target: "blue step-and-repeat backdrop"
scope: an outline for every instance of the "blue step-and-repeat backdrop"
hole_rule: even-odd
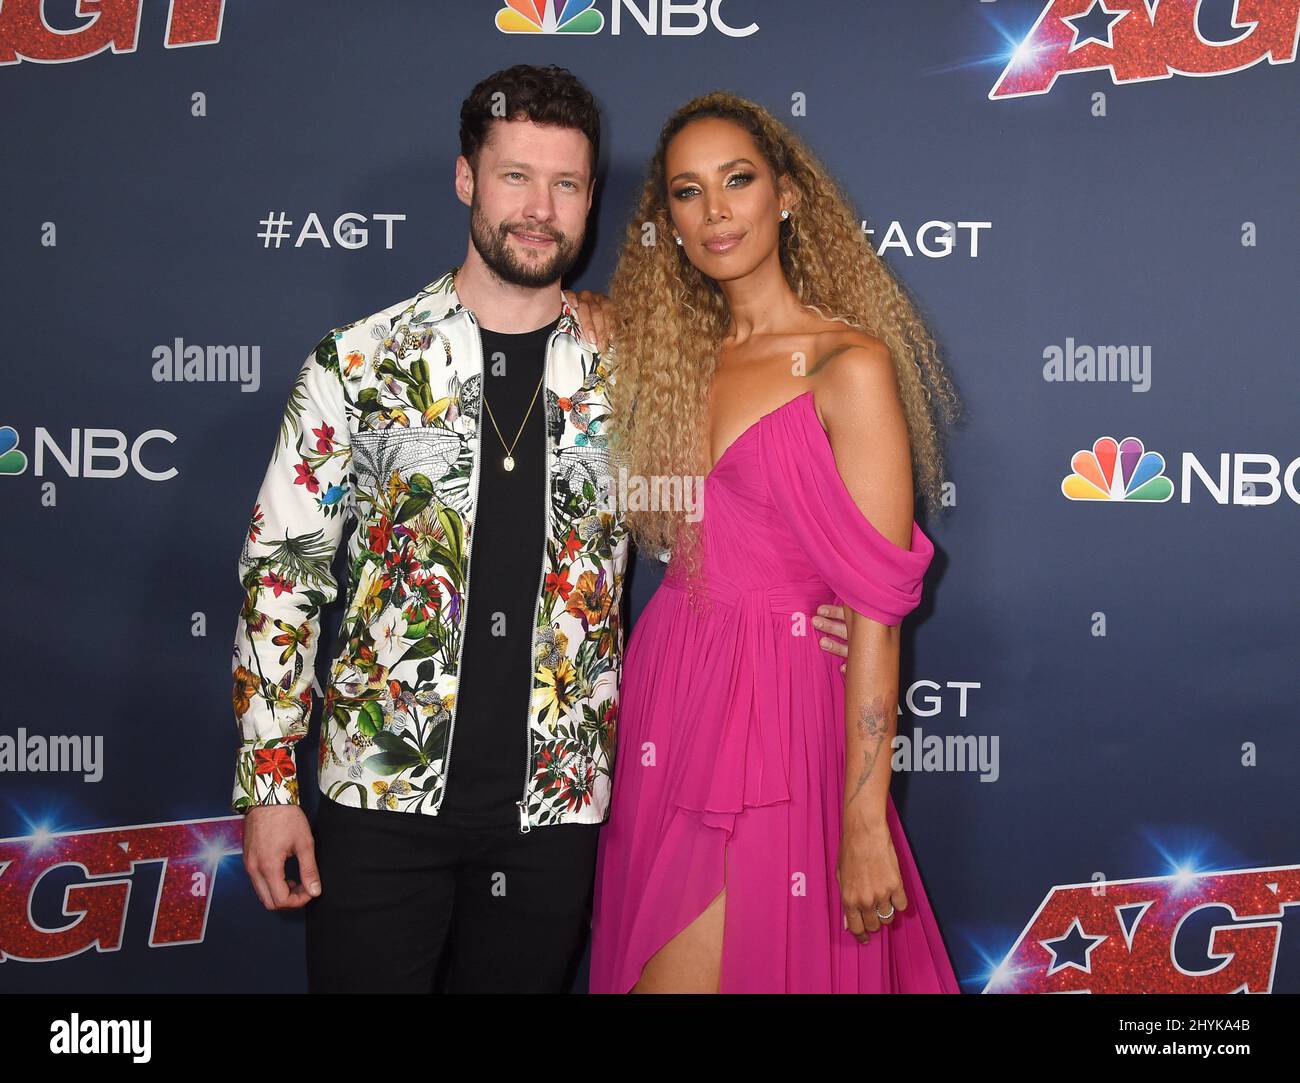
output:
[[[236,739],[228,664],[241,595],[235,563],[295,372],[322,334],[412,294],[465,254],[468,211],[452,194],[460,101],[488,72],[520,62],[565,65],[593,90],[605,113],[604,169],[577,288],[604,289],[659,126],[677,105],[712,88],[760,101],[799,134],[843,182],[875,247],[917,299],[946,356],[966,409],[948,445],[947,508],[921,522],[938,547],[923,605],[906,623],[894,794],[965,992],[1300,992],[1300,573],[1300,467],[1297,0],[938,0],[780,3],[775,0],[386,0],[1,0],[0,131],[5,153],[0,254],[4,325],[0,498],[6,537],[0,760],[0,991],[303,990],[302,912],[268,913],[256,900],[240,863],[241,819],[229,810]],[[641,560],[632,581],[633,623],[663,568]],[[175,364],[192,351],[231,362],[220,369]]]

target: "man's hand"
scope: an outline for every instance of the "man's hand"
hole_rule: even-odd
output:
[[[563,294],[567,302],[576,309],[578,320],[584,331],[594,338],[588,338],[595,346],[598,352],[605,352],[609,344],[609,328],[612,321],[612,309],[607,295],[585,290],[576,293],[570,290],[562,290]]]
[[[818,609],[818,615],[813,620],[813,625],[824,633],[819,645],[828,652],[847,659],[848,653],[846,615],[843,606],[822,605]],[[841,664],[841,672],[846,673],[846,664]]]
[[[294,805],[262,805],[250,808],[245,815],[243,853],[244,865],[257,896],[267,910],[283,910],[303,907],[321,892],[320,878],[315,859],[314,843],[309,822],[301,807]],[[286,880],[285,872],[286,862],[290,856],[296,856],[302,881]]]

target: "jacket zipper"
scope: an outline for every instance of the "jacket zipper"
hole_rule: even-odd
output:
[[[466,575],[462,598],[462,620],[456,662],[457,691],[452,705],[446,759],[444,764],[442,792],[433,810],[435,816],[445,801],[449,783],[455,723],[460,701],[461,664],[469,613],[469,589],[473,566],[472,561],[473,529],[466,540]],[[476,345],[480,380],[480,400],[476,418],[474,470],[474,490],[473,513],[477,519],[482,463],[482,441],[483,385],[485,381],[481,334],[472,311],[464,309],[474,331],[473,339]]]
[[[532,775],[533,747],[531,729],[533,682],[533,668],[536,663],[536,647],[537,613],[535,607],[531,623],[529,662],[528,698],[525,715],[526,739],[526,752],[523,799],[517,802],[520,815],[520,834],[527,834],[530,830],[527,812],[527,803]],[[542,422],[544,455],[543,472],[544,512],[545,522],[542,560],[536,595],[536,608],[541,606],[543,588],[551,535],[550,442],[546,400],[543,394]],[[548,339],[544,361],[544,390],[550,390],[550,362],[553,346],[559,334],[557,329]]]

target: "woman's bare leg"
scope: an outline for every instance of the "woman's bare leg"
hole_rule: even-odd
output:
[[[726,892],[724,888],[702,913],[654,954],[643,967],[640,978],[631,991],[635,993],[717,993],[719,989]]]

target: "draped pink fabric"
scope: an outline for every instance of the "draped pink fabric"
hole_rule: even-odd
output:
[[[934,546],[914,521],[909,550],[886,539],[862,514],[844,484],[808,391],[759,419],[730,446],[706,479],[702,531],[709,612],[695,611],[673,566],[637,621],[625,654],[612,808],[599,842],[592,930],[591,992],[628,992],[649,958],[726,890],[721,992],[958,992],[958,985],[891,797],[886,814],[909,904],[863,946],[843,926],[836,875],[844,778],[844,685],[839,658],[821,650],[812,620],[820,603],[842,603],[884,624],[898,624],[919,602]]]

